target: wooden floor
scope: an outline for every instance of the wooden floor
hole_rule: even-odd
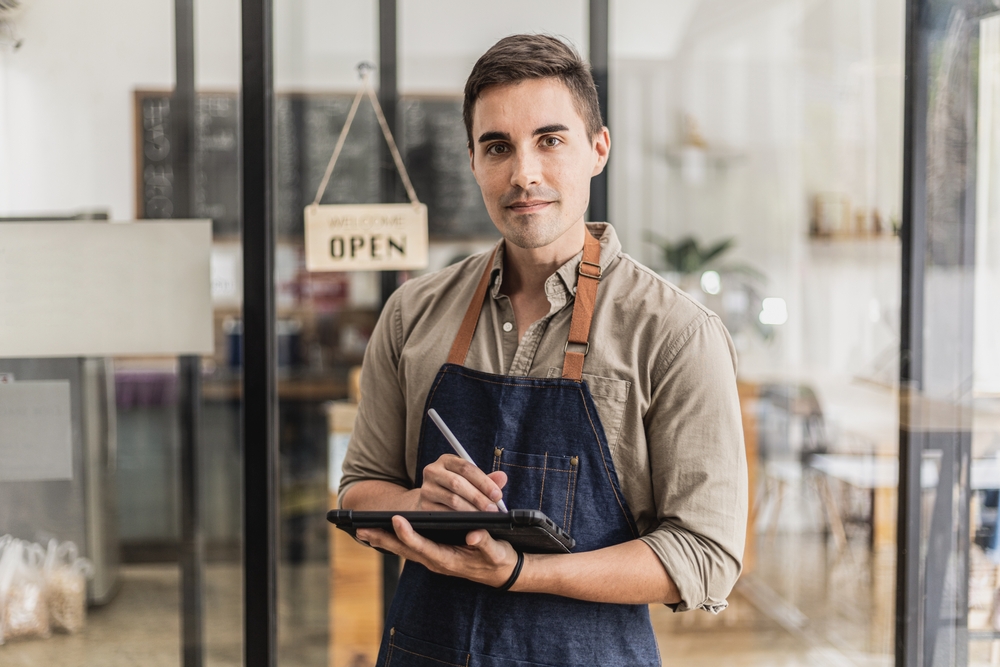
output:
[[[833,551],[822,544],[822,536],[779,536],[774,540],[761,540],[757,570],[742,581],[730,599],[731,607],[717,616],[701,612],[675,614],[659,604],[650,609],[664,664],[688,667],[838,667],[842,666],[887,667],[891,666],[892,564],[869,562],[861,545],[849,557],[833,563]],[[90,612],[86,629],[81,635],[12,642],[0,647],[0,664],[4,667],[64,666],[69,667],[180,666],[178,571],[175,566],[130,566],[123,569],[121,592],[110,605]],[[345,593],[355,582],[330,581],[326,562],[316,562],[294,567],[282,567],[279,580],[279,662],[280,666],[328,667],[331,660],[345,659],[350,667],[370,666],[363,642],[356,639],[371,629],[371,605],[334,632],[330,647],[330,591]],[[212,667],[236,667],[242,664],[242,575],[238,565],[209,565],[205,575],[205,665]],[[989,644],[981,643],[971,645],[970,665],[989,665]],[[351,613],[333,606],[333,613]],[[355,558],[367,551],[348,553]]]
[[[330,667],[360,667],[364,665],[374,665],[377,656],[382,629],[381,579],[382,575],[381,557],[379,553],[358,543],[345,532],[330,526],[330,570],[329,625]]]

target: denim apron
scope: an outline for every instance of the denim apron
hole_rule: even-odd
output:
[[[435,408],[478,464],[489,472],[502,469],[508,476],[503,498],[509,509],[540,509],[576,539],[575,552],[594,550],[638,538],[638,531],[618,483],[607,440],[582,372],[601,269],[599,241],[587,233],[562,378],[513,377],[474,371],[463,366],[488,287],[493,261],[489,262],[457,335],[447,363],[442,366],[428,394],[418,450],[416,486],[421,486],[423,468],[453,450],[426,417],[426,409]],[[469,580],[432,573],[419,563],[406,562],[387,619],[377,664],[383,667],[525,667],[533,665],[566,666],[639,667],[661,665],[647,606],[587,602],[548,594],[505,592]]]

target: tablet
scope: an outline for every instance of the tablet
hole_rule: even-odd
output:
[[[418,533],[433,541],[443,544],[464,545],[467,533],[473,530],[486,529],[494,539],[509,541],[518,550],[529,553],[569,553],[576,541],[539,510],[514,510],[507,512],[383,511],[332,510],[327,513],[327,520],[352,535],[360,528],[378,528],[394,532],[391,522],[392,517],[398,515],[407,519]]]

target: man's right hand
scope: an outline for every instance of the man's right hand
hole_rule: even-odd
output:
[[[507,474],[501,470],[487,474],[474,465],[452,454],[444,454],[434,462],[426,466],[423,471],[423,481],[416,504],[416,510],[437,511],[441,510],[462,511],[499,511],[496,503],[502,498],[502,489],[507,481]]]

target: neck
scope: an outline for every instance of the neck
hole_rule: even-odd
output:
[[[521,294],[544,295],[544,282],[574,256],[582,250],[587,229],[582,219],[579,223],[574,225],[555,241],[545,247],[525,249],[507,242],[504,249],[504,274],[502,290],[506,295]]]

